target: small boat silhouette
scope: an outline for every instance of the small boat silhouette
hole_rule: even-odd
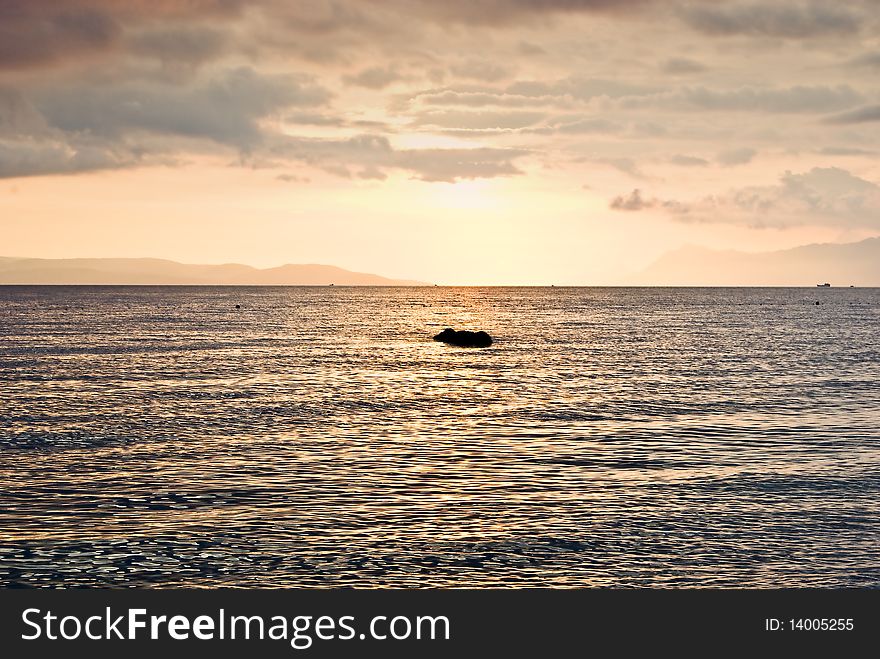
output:
[[[828,282],[821,284],[817,284],[817,287],[829,287],[831,286],[830,283],[826,283]]]

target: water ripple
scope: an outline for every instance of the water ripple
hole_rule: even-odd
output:
[[[0,579],[7,586],[397,586],[588,586],[681,587],[880,586],[880,349],[880,291],[873,289],[475,289],[3,287],[0,291]],[[458,349],[431,341],[437,327],[485,328],[498,340],[487,350]]]

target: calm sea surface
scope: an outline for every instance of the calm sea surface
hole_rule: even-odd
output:
[[[0,287],[0,583],[7,585],[58,586],[699,586],[880,586],[880,289],[313,288]],[[430,336],[446,326],[488,330],[497,340],[490,349],[465,349],[434,343]]]

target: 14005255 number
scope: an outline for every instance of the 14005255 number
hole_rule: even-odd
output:
[[[850,618],[802,618],[798,619],[792,618],[790,621],[790,629],[801,631],[850,631],[854,629],[854,619]]]

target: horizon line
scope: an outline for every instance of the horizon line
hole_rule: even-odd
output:
[[[880,284],[874,285],[840,285],[836,286],[802,285],[699,284],[514,284],[417,284],[411,285],[389,284],[147,284],[113,283],[92,284],[84,283],[0,283],[0,287],[89,287],[93,288],[114,287],[158,288],[403,288],[407,289],[424,288],[678,288],[701,289],[755,288],[766,289],[805,289],[809,290],[846,289],[873,289],[880,288]]]

